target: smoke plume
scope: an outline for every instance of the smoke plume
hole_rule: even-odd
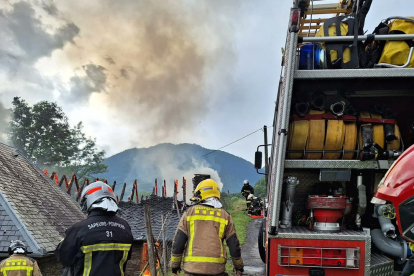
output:
[[[120,140],[117,136],[123,135],[123,148],[145,147],[168,141],[178,143],[184,141],[202,142],[203,134],[190,138],[198,124],[211,112],[215,101],[228,99],[232,83],[232,71],[236,62],[233,46],[233,25],[238,19],[239,1],[150,1],[142,0],[108,1],[83,1],[79,0],[54,2],[46,0],[31,2],[21,1],[11,4],[0,5],[0,35],[3,39],[0,49],[0,80],[5,84],[0,93],[0,100],[9,104],[13,96],[21,96],[31,104],[43,100],[56,101],[68,115],[72,122],[84,121],[88,134],[98,137],[106,135],[105,144],[99,145],[108,150]]]
[[[117,2],[107,1],[103,7],[92,4],[87,18],[83,10],[77,10],[77,14],[66,13],[81,29],[80,38],[76,40],[77,47],[68,48],[67,54],[78,68],[85,66],[77,61],[88,58],[93,65],[105,69],[100,71],[99,82],[86,72],[71,79],[71,90],[61,94],[69,102],[82,102],[106,107],[105,111],[115,124],[127,126],[130,146],[144,147],[167,141],[179,141],[209,112],[212,101],[226,93],[226,84],[232,80],[228,77],[235,60],[230,41],[232,35],[230,24],[220,17],[222,11],[208,1],[195,3],[187,1],[185,6],[176,2],[154,1],[132,1],[123,1],[122,6]],[[213,89],[207,80],[212,81],[212,76],[222,79],[222,85]],[[213,68],[222,65],[220,77],[214,75]],[[92,23],[92,17],[94,24],[93,32],[84,26]]]
[[[2,103],[0,101],[0,142],[2,143],[6,143],[7,141],[7,129],[9,125],[10,114],[10,110],[6,109]]]

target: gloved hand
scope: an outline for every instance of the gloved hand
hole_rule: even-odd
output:
[[[241,276],[242,275],[242,271],[240,270],[236,270],[236,274],[237,276]]]
[[[178,273],[181,272],[181,268],[180,267],[178,268],[172,268],[172,273],[174,276],[178,276]]]

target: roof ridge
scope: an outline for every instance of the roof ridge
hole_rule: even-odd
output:
[[[2,142],[0,142],[0,145],[6,146],[13,149],[18,149],[16,148],[17,147],[11,146]]]

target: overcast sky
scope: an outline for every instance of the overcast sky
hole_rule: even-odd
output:
[[[195,143],[211,149],[216,149],[266,125],[272,125],[274,108],[280,72],[281,49],[284,45],[288,18],[291,1],[269,0],[205,0],[158,1],[138,0],[128,0],[12,1],[0,0],[0,103],[8,108],[14,96],[20,96],[32,104],[42,100],[54,101],[64,108],[72,124],[83,121],[86,133],[97,138],[98,146],[106,150],[108,156],[133,147],[147,147],[165,142],[178,143]],[[371,32],[382,19],[392,15],[408,15],[405,11],[414,11],[414,1],[394,0],[392,7],[387,0],[375,0],[364,28]],[[224,150],[253,162],[255,148],[264,141],[262,131],[224,149]]]

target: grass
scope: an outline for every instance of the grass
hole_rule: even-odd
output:
[[[236,231],[238,237],[241,245],[245,244],[246,238],[247,228],[252,219],[251,217],[247,215],[246,211],[241,211],[241,209],[245,209],[246,208],[246,204],[244,200],[240,199],[239,200],[232,202],[232,208],[234,210],[228,210],[228,211],[231,215],[232,216]],[[230,275],[234,274],[233,270],[233,266],[231,261],[226,262],[226,272]],[[231,260],[231,257],[227,246],[227,255]]]

